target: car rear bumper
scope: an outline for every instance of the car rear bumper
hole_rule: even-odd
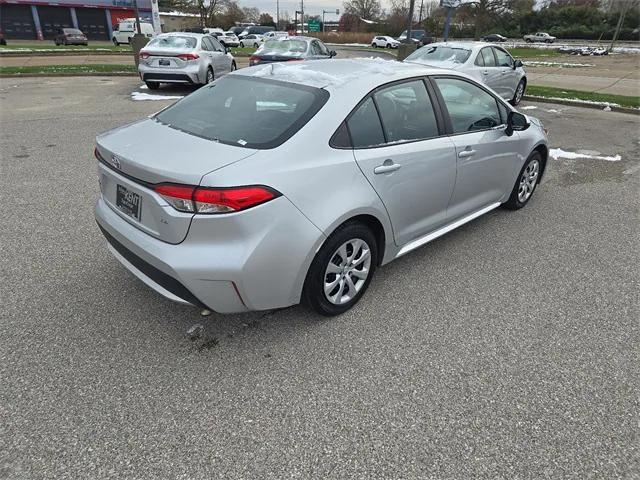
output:
[[[183,68],[156,68],[140,63],[138,70],[143,81],[153,81],[165,83],[176,83],[199,84],[204,82],[204,79],[199,79],[199,66],[195,66]]]
[[[105,237],[114,256],[128,269],[150,287],[171,300],[207,308],[220,313],[230,313],[286,307],[299,302],[306,273],[315,253],[324,240],[324,235],[283,196],[244,212],[215,216],[195,215],[186,240],[179,244],[169,244],[147,234],[121,218],[102,198],[98,200],[95,211],[97,222]]]

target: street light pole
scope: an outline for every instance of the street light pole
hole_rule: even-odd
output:
[[[278,30],[280,29],[279,18],[279,0],[276,0],[276,30]]]
[[[138,35],[139,34],[141,34],[141,30],[139,14],[138,5],[137,0],[133,0],[134,9],[135,13],[136,27]]]

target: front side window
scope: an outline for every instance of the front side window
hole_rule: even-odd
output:
[[[497,61],[497,66],[502,67],[509,67],[509,68],[513,67],[513,59],[508,53],[501,49],[497,48],[493,48]]]
[[[210,41],[212,45],[212,50],[215,51],[224,51],[224,50],[221,44],[218,40],[217,38],[211,38]]]
[[[242,147],[262,149],[274,148],[286,141],[306,124],[325,104],[329,96],[327,90],[267,79],[238,76],[234,78],[224,77],[208,86],[201,88],[153,117],[158,122],[190,134],[213,141]]]
[[[469,82],[463,80],[450,78],[435,78],[435,83],[441,94],[450,118],[453,131],[455,134],[489,129],[502,124],[497,101],[494,97],[481,88]]]
[[[371,97],[368,97],[351,116],[347,123],[351,137],[353,147],[358,148],[371,147],[385,144],[385,139],[379,117],[374,103]]]
[[[398,143],[408,141],[432,138],[438,136],[438,128],[434,110],[424,84],[420,79],[408,82],[394,85],[377,91],[374,95],[386,135],[387,142],[393,142]]]

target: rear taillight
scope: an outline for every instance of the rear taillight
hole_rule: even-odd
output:
[[[280,196],[280,193],[266,186],[252,186],[221,188],[212,188],[170,184],[160,184],[153,189],[176,209],[188,213],[215,214],[235,212],[247,209],[269,201]]]
[[[177,58],[187,61],[197,60],[199,57],[199,55],[195,53],[187,53],[183,54],[177,55]]]
[[[140,51],[139,56],[140,59],[148,59],[150,55],[149,53],[144,51]]]
[[[260,63],[261,59],[259,57],[255,56],[251,56],[249,60],[250,66],[255,65],[259,63]]]

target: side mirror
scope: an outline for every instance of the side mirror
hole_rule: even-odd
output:
[[[514,61],[514,69],[523,67],[523,62],[520,60],[518,59]]]
[[[530,125],[527,120],[526,116],[518,112],[510,111],[508,114],[507,122],[507,126],[505,132],[508,136],[512,135],[514,131],[523,131],[527,129]]]
[[[224,52],[225,54],[230,53],[230,49],[229,47],[225,45],[224,48]]]
[[[330,58],[337,56],[337,52],[335,50],[332,50],[329,52]]]

